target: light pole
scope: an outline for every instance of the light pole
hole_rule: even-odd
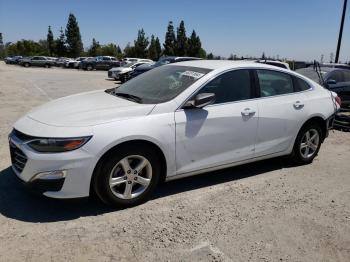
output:
[[[342,15],[340,28],[338,40],[337,48],[336,52],[335,63],[338,63],[339,58],[339,54],[341,45],[343,29],[344,22],[346,10],[347,2],[347,0],[344,0],[343,10]]]

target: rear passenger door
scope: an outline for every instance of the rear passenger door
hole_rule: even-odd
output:
[[[279,71],[269,70],[256,70],[257,86],[260,93],[260,98],[258,98],[259,118],[257,137],[255,148],[255,156],[257,157],[282,152],[288,149],[293,141],[301,126],[307,117],[306,108],[307,110],[307,98],[301,89],[308,89],[309,85],[303,80]]]

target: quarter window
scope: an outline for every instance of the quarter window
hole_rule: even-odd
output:
[[[257,70],[257,73],[259,80],[260,91],[261,97],[266,97],[285,94],[292,93],[294,93],[292,77],[287,74],[275,71],[269,70]]]
[[[250,74],[248,70],[235,70],[223,74],[219,76],[210,82],[201,89],[199,93],[214,93],[216,97],[215,104],[231,102],[248,99],[252,98],[252,89],[251,85]]]
[[[310,89],[310,85],[305,81],[300,78],[296,77],[294,77],[295,90],[298,91],[305,91]]]

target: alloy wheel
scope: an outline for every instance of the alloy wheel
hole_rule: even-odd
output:
[[[116,164],[113,168],[110,174],[109,179],[109,186],[113,194],[117,197],[121,199],[131,199],[135,198],[139,196],[146,191],[151,182],[152,176],[152,167],[149,161],[145,157],[138,155],[132,155],[125,157]]]
[[[313,157],[313,156],[316,152],[319,146],[320,139],[319,132],[315,129],[308,129],[310,130],[306,131],[302,139],[301,140],[300,148],[300,152],[303,158],[307,159]]]

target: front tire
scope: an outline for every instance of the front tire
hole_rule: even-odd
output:
[[[130,145],[127,147],[122,147],[106,157],[99,166],[93,180],[93,188],[99,198],[105,203],[114,206],[123,208],[138,205],[147,201],[155,190],[160,180],[161,169],[159,156],[152,150],[136,145]]]
[[[300,164],[308,164],[312,162],[319,152],[322,141],[322,131],[319,125],[315,123],[310,123],[312,124],[308,124],[301,128],[295,141],[292,154],[291,153],[291,158],[295,163]]]

